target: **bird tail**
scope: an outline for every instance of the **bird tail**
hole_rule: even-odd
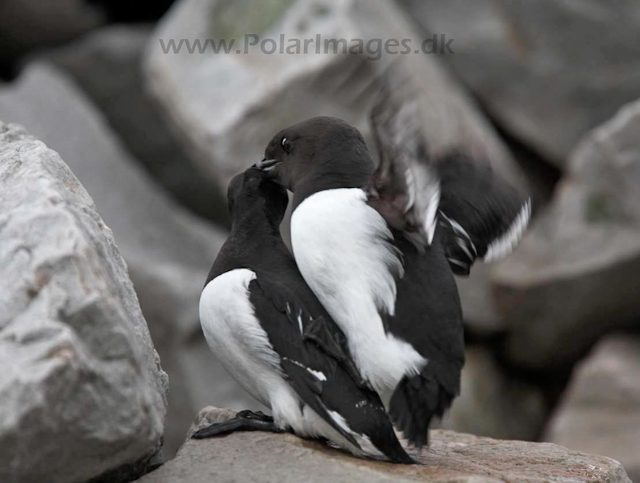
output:
[[[453,400],[460,390],[456,387],[453,391],[448,390],[435,377],[431,377],[423,373],[411,377],[405,376],[400,382],[394,391],[390,400],[389,413],[392,420],[398,429],[402,431],[410,443],[419,448],[428,445],[428,430],[433,417],[442,418],[445,412],[451,405]]]
[[[402,446],[395,433],[390,423],[387,423],[385,429],[387,434],[381,437],[375,437],[378,435],[374,435],[371,439],[371,441],[376,448],[382,452],[391,462],[402,464],[415,464],[416,462],[406,451]]]
[[[378,394],[371,389],[359,386],[347,371],[339,367],[333,378],[334,384],[325,384],[322,396],[324,402],[329,409],[333,408],[337,413],[338,407],[342,418],[342,425],[346,430],[357,442],[358,450],[356,454],[378,459],[383,456],[392,462],[406,464],[416,463],[406,452],[395,433],[393,425]],[[333,412],[328,413],[333,416]]]

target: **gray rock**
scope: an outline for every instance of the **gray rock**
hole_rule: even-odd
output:
[[[172,382],[166,439],[167,454],[172,455],[181,442],[194,414],[204,405],[220,401],[240,409],[245,406],[255,408],[257,404],[227,375],[207,348],[198,320],[198,300],[207,273],[224,238],[224,234],[210,225],[191,215],[167,197],[119,145],[98,113],[68,79],[54,69],[41,64],[34,64],[25,71],[19,83],[0,91],[0,119],[18,121],[59,152],[92,196],[98,209],[113,231],[126,261],[154,342]]]
[[[637,323],[640,318],[640,285],[636,282],[640,267],[640,136],[640,101],[625,107],[611,120],[588,135],[571,156],[568,174],[558,186],[553,201],[525,237],[516,253],[502,264],[494,277],[498,305],[508,325],[509,335],[507,343],[508,357],[518,364],[535,369],[568,366],[579,359],[602,335],[613,329]]]
[[[194,169],[177,137],[165,124],[157,107],[144,90],[142,74],[142,55],[153,28],[147,25],[118,25],[99,30],[73,43],[42,55],[73,78],[104,115],[113,131],[121,140],[125,146],[159,183],[179,201],[192,211],[204,217],[217,220],[227,220],[227,215],[224,201],[215,196],[217,185],[209,182]]]
[[[3,0],[0,4],[0,61],[11,60],[33,49],[51,46],[78,36],[106,22],[106,17],[102,11],[82,0],[58,0],[54,2],[38,0]]]
[[[189,53],[185,47],[177,54],[162,50],[170,41],[193,40],[204,42],[210,38],[234,38],[238,47],[243,48],[243,34],[247,31],[270,37],[283,33],[289,38],[320,35],[339,35],[349,30],[356,36],[367,36],[363,29],[370,25],[379,26],[378,19],[359,20],[355,13],[362,7],[369,16],[373,13],[367,2],[323,2],[274,0],[257,9],[255,2],[224,0],[181,0],[163,20],[149,43],[146,62],[146,77],[149,90],[166,114],[167,118],[191,148],[194,162],[203,175],[215,180],[223,191],[234,174],[259,160],[269,139],[280,129],[300,120],[322,114],[340,117],[367,131],[367,116],[374,92],[375,81],[386,61],[368,62],[361,56],[311,54],[305,55],[266,55],[254,47],[249,54],[214,54],[210,48],[203,53]]]
[[[241,34],[254,31],[264,38],[314,38],[317,33],[324,38],[341,37],[347,39],[418,39],[408,21],[392,2],[374,2],[359,0],[313,2],[305,0],[263,2],[263,9],[255,10],[255,2],[223,0],[181,0],[165,18],[149,43],[146,62],[146,78],[150,91],[191,150],[194,162],[203,175],[215,178],[222,189],[234,174],[258,160],[274,133],[292,123],[318,115],[329,115],[340,117],[357,126],[368,140],[369,135],[368,116],[382,77],[393,60],[402,74],[398,82],[410,96],[419,99],[428,141],[433,152],[453,148],[465,148],[490,159],[496,168],[513,181],[521,183],[521,175],[506,149],[473,102],[442,69],[434,56],[394,55],[382,54],[379,60],[367,60],[367,55],[315,54],[314,44],[307,55],[268,55],[255,48],[248,54],[214,54],[209,46],[204,53],[189,53],[184,46],[179,54],[162,52],[171,40],[205,41],[210,38],[235,39],[243,49]],[[498,319],[491,301],[488,279],[491,268],[475,270],[471,280],[460,285],[466,320],[487,330],[494,330]]]
[[[6,482],[46,481],[51,482],[82,482],[114,469],[129,480],[161,449],[166,411],[167,375],[163,372],[124,262],[116,245],[111,231],[96,212],[92,199],[58,155],[17,126],[0,123],[0,448],[0,480]]]
[[[575,450],[604,455],[615,458],[620,461],[633,481],[640,481],[640,423],[640,336],[628,334],[608,336],[595,347],[592,354],[576,368],[572,382],[547,430],[545,440],[566,446]]]
[[[619,107],[640,97],[640,44],[637,40],[637,33],[640,28],[640,4],[633,0],[584,2],[549,0],[542,1],[444,0],[401,0],[410,16],[422,25],[424,34],[439,33],[453,40],[454,54],[445,57],[455,71],[478,97],[503,128],[542,154],[559,167],[565,166],[569,154],[575,145],[588,131],[609,119]]]
[[[466,351],[466,360],[462,374],[461,393],[441,424],[444,428],[462,432],[502,439],[512,439],[534,441],[538,439],[546,422],[549,412],[543,393],[539,387],[518,378],[501,367],[489,350],[479,346],[469,346]]]
[[[431,435],[431,447],[415,455],[422,465],[400,465],[359,459],[321,443],[301,439],[289,434],[253,433],[236,433],[225,437],[202,440],[188,440],[180,450],[176,458],[155,471],[139,479],[141,483],[168,483],[188,481],[194,483],[216,481],[307,482],[401,482],[420,481],[457,483],[538,482],[590,482],[631,483],[621,464],[609,458],[574,452],[550,443],[531,443],[516,441],[502,441],[435,429]],[[197,421],[200,425],[229,418],[234,413],[210,407],[204,409]]]
[[[500,262],[487,265],[480,263],[475,264],[471,271],[470,276],[466,278],[460,277],[456,277],[456,281],[462,304],[465,328],[474,334],[489,335],[504,330],[504,325],[503,321],[497,313],[491,291],[491,276],[496,267]]]

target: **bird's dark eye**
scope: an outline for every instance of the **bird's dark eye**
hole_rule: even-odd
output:
[[[282,139],[281,144],[282,147],[285,152],[285,153],[289,154],[290,153],[292,149],[292,145],[291,141],[287,138],[286,137]]]

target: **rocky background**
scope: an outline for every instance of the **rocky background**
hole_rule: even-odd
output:
[[[368,112],[384,79],[394,84],[394,92],[418,103],[430,149],[434,153],[453,147],[487,158],[498,171],[533,194],[535,211],[532,226],[517,251],[504,261],[476,268],[469,280],[460,280],[468,347],[462,394],[443,423],[444,428],[486,437],[557,443],[573,450],[613,457],[621,462],[632,480],[640,481],[640,41],[640,5],[637,1],[497,0],[191,0],[135,2],[90,0],[4,0],[0,5],[0,262],[0,481],[125,481],[174,456],[197,412],[205,406],[260,409],[225,373],[208,350],[200,330],[197,311],[200,289],[228,228],[224,194],[229,178],[257,160],[274,131],[314,115],[337,115],[358,126],[368,139]],[[267,55],[255,48],[247,54],[164,53],[159,40],[242,38],[246,32],[266,37],[309,38],[413,39],[416,45],[435,34],[452,40],[453,54],[387,55],[372,61],[365,55]],[[444,430],[442,444],[457,440]]]

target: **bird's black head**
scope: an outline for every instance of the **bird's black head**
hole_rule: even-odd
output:
[[[279,226],[284,216],[288,203],[288,198],[286,190],[270,178],[268,174],[255,167],[251,167],[244,172],[237,175],[229,183],[227,196],[229,212],[233,222],[250,217],[254,218],[263,217],[275,228]]]
[[[319,189],[360,187],[366,183],[374,167],[364,140],[360,132],[354,127],[342,120],[330,117],[315,117],[284,129],[275,135],[266,147],[263,160],[257,164],[259,168],[266,172],[279,183],[295,193],[302,184],[320,183]]]

